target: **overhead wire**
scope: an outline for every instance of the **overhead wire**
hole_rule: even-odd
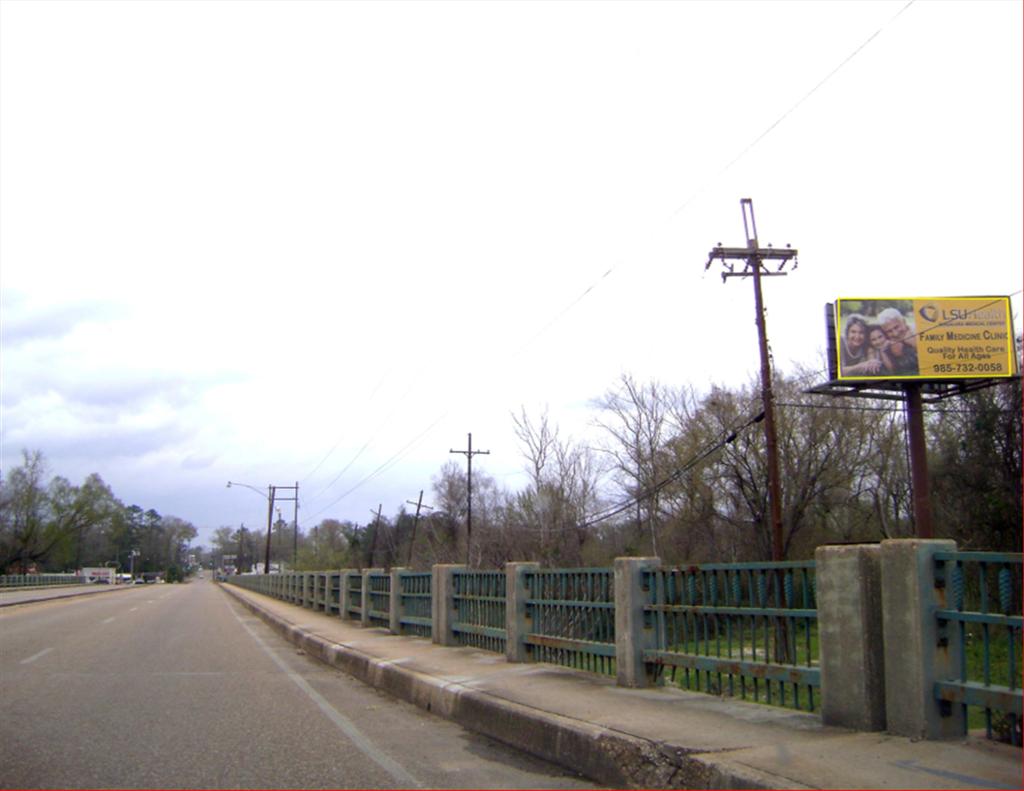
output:
[[[689,197],[686,201],[670,214],[668,218],[673,218],[688,207],[709,185],[720,178],[770,134],[845,66],[862,52],[880,33],[913,5],[917,0],[909,0],[900,10],[884,23],[746,146],[721,169],[719,173]],[[617,264],[608,268],[588,285],[581,293],[541,326],[514,351],[513,355],[520,353],[594,292],[617,268]],[[384,472],[411,450],[416,440],[424,437],[442,418],[438,418],[393,456],[339,496],[308,518],[318,515],[336,504],[363,485]],[[313,496],[314,500],[334,486],[363,453],[379,432],[379,428],[334,478]],[[335,450],[340,440],[316,466],[313,471],[317,470]],[[412,384],[402,397],[404,399],[412,389]]]

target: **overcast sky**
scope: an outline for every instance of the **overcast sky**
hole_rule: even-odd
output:
[[[524,483],[509,412],[547,409],[564,434],[593,437],[591,404],[624,373],[673,385],[745,384],[758,372],[751,283],[703,273],[711,246],[744,244],[739,199],[753,197],[761,243],[798,247],[799,269],[765,284],[769,332],[778,368],[821,364],[825,337],[823,305],[839,296],[1011,295],[1019,333],[1022,280],[1022,4],[1018,2],[391,2],[0,2],[0,464],[6,474],[26,449],[43,451],[52,471],[76,482],[97,471],[123,501],[189,520],[202,529],[265,524],[266,502],[246,489],[224,488],[229,479],[261,488],[299,483],[304,526],[331,516],[365,523],[380,503],[387,515],[431,485],[429,480],[473,432],[475,447],[492,451],[474,463],[510,488]]]

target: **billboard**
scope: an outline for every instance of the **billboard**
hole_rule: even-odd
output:
[[[834,380],[933,380],[1011,377],[1017,374],[1017,360],[1009,297],[899,298],[840,298],[835,303],[829,346],[834,356]]]

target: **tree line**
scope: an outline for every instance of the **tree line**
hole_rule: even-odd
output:
[[[299,531],[279,516],[271,531],[271,563],[294,568],[430,567],[433,563],[461,563],[492,568],[512,560],[533,560],[552,567],[607,566],[615,556],[656,555],[669,563],[754,561],[770,557],[771,535],[759,382],[735,388],[713,386],[707,392],[624,376],[591,404],[600,440],[591,445],[563,434],[547,412],[510,414],[528,483],[518,490],[505,490],[480,465],[474,470],[472,543],[466,544],[467,481],[464,467],[451,459],[434,474],[420,517],[406,507],[366,523],[328,518]],[[794,375],[775,375],[785,557],[807,559],[820,544],[875,541],[915,535],[904,415],[900,404],[884,400],[822,397],[805,392],[817,372],[798,369]],[[197,529],[182,519],[122,504],[96,473],[77,486],[58,476],[49,479],[42,454],[25,452],[22,465],[8,471],[0,487],[0,569],[55,571],[114,561],[127,569],[129,553],[137,549],[136,571],[160,570],[181,563]],[[1022,535],[1022,407],[1020,379],[930,405],[925,415],[935,536],[955,539],[961,548],[1020,552]],[[206,562],[249,570],[265,560],[266,531],[220,526],[202,556]]]
[[[89,566],[115,565],[122,570],[134,569],[135,574],[162,571],[172,580],[182,575],[186,563],[189,544],[198,534],[192,523],[173,516],[162,516],[154,510],[122,503],[98,474],[92,473],[77,487],[61,475],[51,477],[44,455],[38,451],[23,451],[22,464],[7,471],[0,486],[0,570],[9,573],[36,573],[72,571]]]
[[[295,537],[292,526],[279,519],[272,534],[272,559],[297,568],[428,567],[435,563],[462,563],[491,568],[512,560],[533,560],[552,567],[605,566],[616,556],[657,555],[668,563],[765,560],[771,556],[771,528],[759,382],[736,388],[712,387],[708,392],[625,376],[592,404],[602,439],[595,447],[563,435],[546,412],[511,414],[528,482],[521,490],[506,491],[480,467],[474,468],[472,543],[466,546],[467,481],[464,466],[448,460],[432,478],[428,511],[418,518],[404,505],[396,514],[363,524],[327,518]],[[784,552],[788,559],[810,558],[817,546],[827,543],[871,542],[915,535],[905,421],[901,403],[878,399],[829,398],[805,392],[817,372],[799,369],[794,375],[776,375],[777,427],[781,472]],[[1021,552],[1022,410],[1019,379],[930,405],[926,418],[935,537],[955,539],[961,548]],[[245,536],[222,527],[218,541],[226,553],[249,541],[249,556],[263,559],[266,534]]]

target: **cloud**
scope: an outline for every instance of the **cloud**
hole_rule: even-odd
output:
[[[21,293],[5,291],[0,299],[3,317],[0,321],[0,340],[6,353],[34,341],[56,341],[69,335],[78,327],[86,323],[108,322],[124,318],[129,313],[125,307],[109,301],[90,300],[44,305],[32,305]]]

